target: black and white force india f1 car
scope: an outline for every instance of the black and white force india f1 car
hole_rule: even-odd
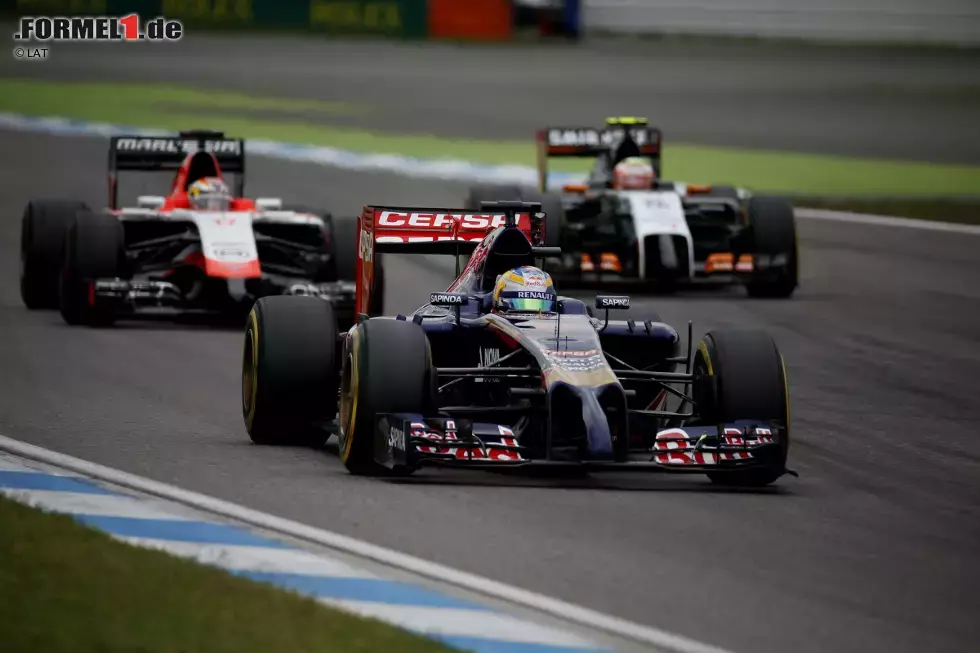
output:
[[[742,485],[767,485],[785,474],[790,432],[786,371],[777,346],[766,333],[755,330],[710,331],[694,349],[690,324],[685,352],[676,329],[660,322],[609,319],[609,310],[629,308],[628,296],[597,296],[598,317],[580,300],[560,296],[557,313],[495,313],[491,293],[499,274],[561,252],[543,245],[545,218],[535,203],[486,203],[479,214],[464,210],[365,206],[360,218],[357,287],[358,323],[341,333],[329,304],[304,297],[269,297],[258,300],[247,321],[242,368],[243,416],[251,441],[264,444],[323,443],[335,418],[342,462],[354,474],[407,474],[427,465],[492,470],[539,466],[585,470],[641,470],[706,473],[714,482]],[[385,317],[369,314],[376,256],[381,252],[471,254],[466,266],[445,292],[432,292],[427,303],[412,314]],[[676,397],[677,408],[668,409],[668,397]]]
[[[22,224],[20,287],[24,303],[31,309],[58,308],[68,324],[107,325],[123,314],[175,314],[201,312],[243,316],[258,297],[281,294],[315,295],[334,304],[339,320],[353,324],[356,218],[335,218],[325,212],[301,207],[284,207],[280,199],[244,197],[245,140],[225,138],[221,132],[192,131],[173,137],[154,138],[115,136],[109,140],[109,207],[96,212],[80,201],[32,200],[25,209]],[[118,175],[127,171],[175,173],[167,196],[139,196],[136,207],[118,207]],[[192,206],[188,189],[199,179],[227,180],[228,198],[218,209]]]
[[[515,186],[484,185],[472,188],[465,205],[474,210],[482,201],[520,199],[542,202],[549,219],[550,245],[560,245],[565,254],[560,263],[549,263],[548,270],[568,288],[620,282],[668,291],[693,283],[723,284],[742,283],[751,297],[791,297],[798,284],[798,252],[793,207],[781,198],[760,196],[729,186],[694,185],[661,180],[661,130],[649,127],[644,118],[609,118],[605,129],[550,127],[537,132],[539,189],[526,189]],[[564,184],[560,193],[548,192],[548,160],[553,157],[595,157],[595,165],[583,184]],[[654,174],[649,188],[628,190],[616,189],[612,175],[617,163],[636,157],[649,160]]]

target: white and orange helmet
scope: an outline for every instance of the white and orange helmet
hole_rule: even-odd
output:
[[[616,165],[613,171],[613,188],[623,190],[642,190],[651,188],[656,178],[655,170],[649,161],[642,157],[628,157]]]

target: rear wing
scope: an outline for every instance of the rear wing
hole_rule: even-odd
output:
[[[222,132],[203,130],[182,131],[176,136],[152,137],[123,135],[110,137],[108,164],[111,206],[115,207],[117,198],[116,187],[117,174],[121,171],[175,171],[179,169],[187,155],[202,150],[214,154],[223,173],[230,173],[239,176],[235,195],[244,196],[245,148],[245,139],[227,139]]]
[[[550,127],[539,130],[536,134],[539,189],[544,193],[548,188],[548,159],[554,157],[587,157],[614,156],[624,142],[634,144],[639,155],[649,158],[659,178],[661,174],[661,153],[662,133],[660,129],[649,127],[645,119],[635,118],[609,118],[605,128],[577,127]]]
[[[374,265],[377,253],[402,253],[457,256],[471,254],[484,238],[498,227],[515,226],[527,237],[533,248],[545,243],[545,215],[540,212],[540,203],[503,202],[499,203],[487,202],[483,212],[468,210],[424,207],[364,206],[358,220],[356,287],[355,309],[357,314],[369,314],[370,298],[374,285]]]

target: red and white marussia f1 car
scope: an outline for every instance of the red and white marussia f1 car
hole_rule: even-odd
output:
[[[258,297],[282,294],[314,295],[331,302],[341,321],[353,321],[357,218],[339,219],[321,211],[299,207],[285,208],[279,198],[249,198],[244,195],[245,140],[225,138],[220,132],[192,131],[171,138],[111,137],[109,155],[109,208],[94,212],[83,201],[31,200],[25,210],[22,223],[20,290],[28,308],[58,308],[68,324],[111,324],[120,314],[207,312],[244,315]],[[126,171],[176,171],[167,196],[140,196],[134,208],[118,206],[119,173]],[[193,208],[187,189],[203,178],[226,188],[231,196],[218,207]],[[374,305],[379,312],[382,292]]]

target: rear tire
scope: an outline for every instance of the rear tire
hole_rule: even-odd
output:
[[[565,220],[563,204],[559,195],[550,192],[542,193],[533,189],[527,189],[509,185],[478,185],[470,188],[468,195],[464,203],[464,208],[475,211],[479,211],[481,202],[488,201],[512,201],[541,202],[542,210],[546,215],[545,230],[545,246],[561,246],[561,233]]]
[[[478,185],[470,188],[467,196],[464,202],[464,208],[473,211],[481,211],[481,202],[488,201],[521,201],[522,193],[519,187],[512,185]]]
[[[337,279],[352,281],[356,279],[356,268],[358,248],[357,238],[358,236],[357,217],[337,216],[332,220],[332,243]]]
[[[125,266],[124,231],[122,223],[113,215],[80,211],[68,230],[65,241],[64,260],[60,275],[59,308],[64,321],[71,325],[110,326],[115,320],[115,306],[110,302],[97,301],[93,286],[96,280],[110,280],[124,277]]]
[[[695,384],[695,397],[700,413],[699,424],[714,425],[742,420],[755,420],[772,423],[782,428],[779,451],[766,460],[767,466],[734,472],[707,473],[712,482],[726,485],[755,487],[769,485],[784,474],[790,442],[790,413],[787,381],[783,359],[774,341],[765,331],[751,329],[734,329],[709,332],[705,335],[695,356],[694,368]]]
[[[379,413],[400,413],[427,414],[433,393],[433,381],[430,346],[425,332],[413,322],[389,319],[372,319],[358,325],[350,334],[349,346],[345,347],[341,383],[340,413],[338,422],[340,458],[350,473],[358,475],[376,475],[386,473],[386,469],[375,461],[375,415]]]
[[[268,445],[321,445],[329,436],[324,426],[336,416],[339,377],[336,364],[337,344],[337,326],[331,303],[318,298],[299,296],[270,296],[258,299],[247,318],[242,368],[242,409],[247,432],[254,443]]]
[[[560,195],[551,192],[541,193],[535,190],[522,190],[521,200],[528,202],[541,202],[542,210],[546,215],[545,226],[545,239],[544,246],[553,247],[559,247],[562,241],[561,237],[565,219],[564,207]]]
[[[285,211],[293,211],[299,213],[308,213],[319,217],[324,221],[325,243],[332,242],[333,233],[332,224],[332,217],[330,213],[326,211],[303,205],[283,205],[282,209]],[[329,282],[338,279],[337,273],[335,256],[331,250],[330,260],[318,266],[313,276],[313,282]],[[332,243],[331,245],[325,245],[325,251],[327,246],[333,249]]]
[[[59,276],[63,258],[66,233],[79,212],[91,210],[85,203],[71,200],[31,200],[26,207],[22,217],[20,255],[20,289],[22,300],[27,308],[33,310],[59,308]]]
[[[773,298],[789,298],[798,286],[798,249],[793,206],[788,202],[776,197],[753,197],[748,202],[747,211],[754,242],[754,257],[768,259],[773,268],[755,272],[746,284],[747,293],[752,297]]]

